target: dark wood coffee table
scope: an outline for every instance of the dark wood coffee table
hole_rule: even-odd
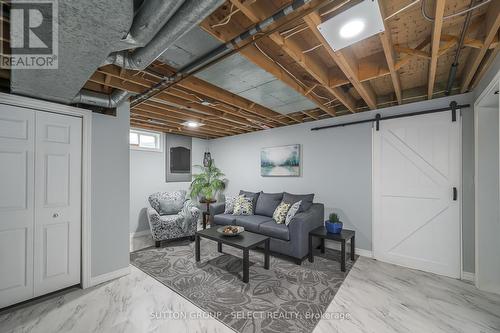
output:
[[[355,231],[351,230],[344,229],[338,234],[328,233],[325,227],[319,227],[309,232],[309,261],[312,262],[314,261],[313,248],[312,243],[313,237],[317,237],[321,239],[321,253],[325,253],[325,239],[327,239],[341,242],[341,271],[345,272],[346,268],[346,259],[345,261],[346,253],[346,241],[350,241],[351,250],[350,251],[350,258],[353,262],[355,259]]]
[[[245,231],[238,235],[231,237],[222,235],[216,231],[221,226],[213,226],[211,228],[197,231],[195,235],[195,258],[198,263],[200,260],[200,238],[206,238],[218,242],[218,252],[222,252],[222,243],[243,250],[243,282],[248,283],[249,279],[249,250],[254,248],[264,243],[265,247],[264,258],[265,256],[264,265],[264,269],[269,269],[269,247],[270,237]]]

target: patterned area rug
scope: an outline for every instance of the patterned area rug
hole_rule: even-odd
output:
[[[264,254],[259,250],[250,251],[250,280],[248,284],[242,282],[242,251],[224,244],[222,253],[217,253],[217,242],[201,238],[201,261],[196,264],[194,254],[194,242],[184,241],[172,242],[160,248],[151,247],[131,253],[131,263],[204,310],[228,326],[239,332],[295,332],[299,333],[311,332],[323,315],[331,319],[336,314],[323,314],[334,297],[354,263],[347,258],[345,274],[340,271],[340,252],[328,249],[323,256],[317,251],[314,264],[305,260],[300,266],[283,258],[271,256],[269,271],[263,268]]]

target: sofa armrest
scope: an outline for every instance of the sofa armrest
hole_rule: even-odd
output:
[[[308,253],[308,236],[310,231],[320,226],[324,225],[324,205],[320,203],[314,203],[307,211],[296,214],[292,219],[289,225],[290,241],[294,242],[294,256],[300,258],[304,256]]]
[[[209,206],[210,212],[210,216],[212,217],[215,215],[219,214],[223,214],[225,210],[225,202],[219,202],[211,204],[210,203],[210,208]]]

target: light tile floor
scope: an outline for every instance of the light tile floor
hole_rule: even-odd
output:
[[[454,332],[500,332],[500,296],[481,292],[469,283],[396,266],[363,257],[360,257],[327,310],[328,319],[322,319],[313,333],[354,332]],[[233,332],[228,327],[207,315],[199,308],[131,265],[131,275],[85,290],[76,290],[29,305],[6,311],[0,312],[0,333],[12,332],[135,332]],[[349,320],[336,318],[339,313],[348,314]],[[153,315],[164,316],[160,319],[152,319]],[[172,318],[178,314],[183,318]]]

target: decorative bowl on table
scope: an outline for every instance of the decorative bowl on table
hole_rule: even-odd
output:
[[[244,227],[238,226],[233,226],[229,225],[227,226],[219,227],[217,230],[220,234],[231,237],[236,236],[240,234],[244,231]]]

